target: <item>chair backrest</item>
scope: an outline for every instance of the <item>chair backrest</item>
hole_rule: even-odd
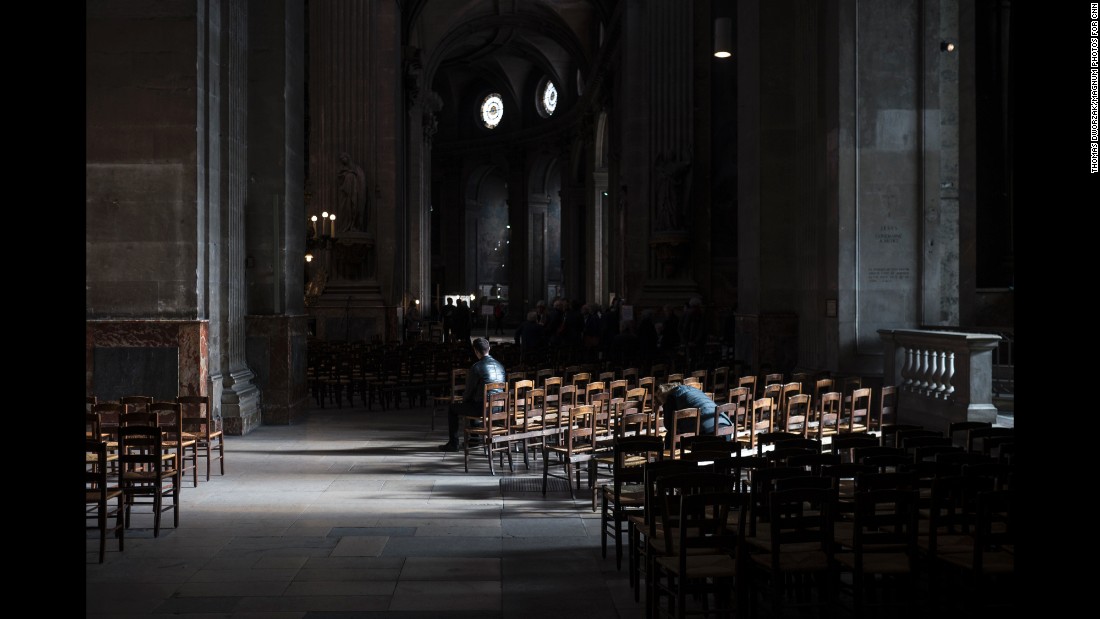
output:
[[[971,421],[967,420],[950,422],[947,430],[947,434],[952,440],[952,444],[965,448],[969,446],[969,434],[970,430],[982,428],[991,428],[993,424],[987,421]]]
[[[944,535],[971,535],[977,523],[978,501],[978,494],[993,489],[993,480],[986,476],[937,476],[932,480],[930,501],[928,506],[927,541],[928,552],[932,556],[936,556],[940,538]]]
[[[772,546],[773,563],[778,564],[783,548],[792,545],[797,545],[801,548],[806,544],[813,544],[815,549],[825,553],[830,564],[834,546],[833,511],[835,507],[835,494],[831,489],[821,488],[799,487],[789,489],[772,491],[768,499],[770,534]]]
[[[792,432],[797,433],[804,437],[808,437],[809,421],[812,413],[811,402],[811,395],[803,393],[789,395],[787,398],[784,419],[785,425],[783,429],[788,432]]]
[[[155,416],[157,425],[161,430],[166,441],[177,442],[183,440],[184,432],[182,406],[179,402],[157,401],[149,405],[149,412]]]
[[[674,548],[674,536],[679,534],[676,530],[679,517],[680,501],[681,496],[711,492],[733,492],[735,483],[732,479],[723,474],[697,468],[689,472],[674,472],[658,476],[655,481],[655,504],[657,516],[654,523],[663,523],[663,533],[665,537],[666,548]]]
[[[221,419],[214,417],[210,404],[210,395],[181,395],[176,397],[176,402],[180,404],[184,431],[205,440],[209,440],[213,435],[222,430]]]
[[[624,379],[613,379],[615,380],[608,381],[606,389],[612,399],[625,399],[630,388],[628,382]]]
[[[721,366],[715,368],[711,374],[710,383],[715,395],[715,401],[720,404],[728,401],[730,385],[729,382],[729,366]]]
[[[126,406],[127,411],[140,411],[144,412],[148,410],[148,406],[153,403],[154,399],[153,396],[139,395],[122,396],[119,401],[122,405]]]
[[[918,510],[919,492],[915,489],[887,488],[885,489],[857,490],[854,495],[852,549],[857,570],[862,571],[863,566],[870,565],[869,555],[902,555],[908,558],[908,574],[916,573],[918,558]]]
[[[871,425],[871,393],[872,391],[870,387],[863,387],[852,390],[849,407],[844,430],[850,433],[869,432]]]
[[[879,438],[869,434],[856,434],[854,435],[842,435],[834,436],[828,446],[828,450],[839,455],[841,458],[842,462],[854,462],[853,455],[853,449],[858,447],[879,446]]]
[[[590,381],[585,384],[583,388],[583,400],[580,393],[578,393],[578,399],[583,403],[591,403],[591,396],[598,393],[605,393],[607,390],[607,384],[602,381]]]
[[[757,444],[757,436],[762,433],[774,431],[774,407],[773,400],[768,397],[763,397],[752,402],[752,407],[750,425],[750,436],[751,440],[750,447],[756,448]]]
[[[657,437],[652,424],[653,416],[643,410],[640,401],[634,400],[627,400],[623,402],[623,407],[615,428],[615,435],[620,438],[638,435]]]
[[[753,400],[757,399],[756,396],[756,389],[757,379],[756,375],[746,375],[738,378],[738,387],[748,387],[750,390],[750,398]]]
[[[661,438],[654,435],[636,435],[617,438],[614,444],[613,485],[616,500],[620,496],[622,487],[629,484],[643,484],[645,480],[645,468],[649,463],[662,460],[664,452],[664,446]]]
[[[715,408],[715,412],[714,435],[720,437],[731,437],[735,440],[739,437],[738,432],[738,408],[736,403],[728,402],[727,403],[717,404]],[[723,416],[729,419],[731,424],[727,426],[721,425],[719,422]],[[743,426],[744,422],[743,417],[740,421]]]
[[[98,402],[92,405],[92,413],[96,415],[98,419],[100,433],[111,440],[117,440],[117,429],[121,423],[123,414],[125,413],[125,405],[118,402]]]
[[[526,415],[529,399],[530,392],[534,389],[535,381],[528,379],[519,379],[510,384],[508,395],[508,405],[510,418],[509,422],[511,427],[517,429],[526,427],[527,422]]]
[[[818,405],[818,409],[815,415],[817,419],[817,438],[821,438],[827,436],[834,436],[840,433],[840,423],[842,411],[843,397],[841,393],[833,391],[822,394]]]
[[[1014,428],[1006,427],[998,427],[994,426],[989,428],[979,428],[969,431],[968,438],[967,451],[982,453],[988,455],[991,453],[991,443],[993,438],[998,437],[1014,437]]]
[[[699,408],[689,407],[673,411],[672,420],[671,436],[669,444],[669,456],[678,459],[683,448],[682,442],[685,438],[699,435],[701,425]]]
[[[564,439],[567,457],[579,452],[592,451],[594,447],[595,431],[595,410],[593,405],[589,404],[571,406],[568,412],[568,420]]]
[[[120,470],[124,472],[142,471],[157,474],[175,467],[175,459],[166,460],[163,456],[164,452],[164,439],[161,430],[155,425],[123,425],[118,428],[118,459]]]
[[[878,412],[879,412],[875,430],[881,431],[886,425],[898,423],[897,414],[897,387],[893,385],[885,385],[880,389],[880,394]]]
[[[792,396],[802,392],[802,384],[796,381],[792,381],[785,384],[781,387],[778,404],[781,410],[786,414],[788,399]],[[786,423],[784,418],[784,425]]]
[[[449,389],[449,393],[454,401],[460,401],[465,397],[466,384],[468,369],[463,367],[456,367],[451,370]]]
[[[640,378],[639,368],[632,367],[623,369],[621,373],[622,379],[626,380],[628,384],[628,389],[632,389],[639,386],[639,376]]]
[[[834,379],[827,377],[817,379],[814,384],[813,398],[813,404],[816,408],[820,399],[821,395],[830,391],[834,391]]]

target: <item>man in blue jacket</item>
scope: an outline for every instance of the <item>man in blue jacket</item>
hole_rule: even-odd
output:
[[[472,348],[478,360],[469,368],[463,402],[450,405],[448,415],[449,442],[438,446],[441,451],[454,452],[459,450],[463,431],[462,422],[466,416],[480,416],[482,412],[485,385],[494,382],[506,382],[506,374],[504,366],[489,355],[490,343],[486,338],[478,337],[472,341]],[[490,393],[498,393],[500,389],[490,390]]]
[[[686,408],[698,408],[700,420],[700,434],[705,435],[715,435],[717,427],[732,426],[732,422],[725,413],[716,416],[716,403],[702,391],[691,385],[685,385],[678,382],[670,382],[658,386],[655,393],[655,401],[662,406],[663,423],[667,433],[666,438],[671,441],[672,429],[672,422],[675,411]]]

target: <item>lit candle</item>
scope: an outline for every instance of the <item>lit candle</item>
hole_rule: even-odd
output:
[[[331,234],[332,238],[336,238],[335,231],[335,224],[336,216],[333,212],[333,214],[330,214],[331,230]]]
[[[318,219],[316,215],[311,216],[312,229],[315,236],[317,235],[317,228],[316,224]]]
[[[325,236],[325,230],[326,220],[328,219],[328,215],[329,215],[327,211],[323,211],[321,216],[322,222],[322,228],[321,232],[322,236]]]

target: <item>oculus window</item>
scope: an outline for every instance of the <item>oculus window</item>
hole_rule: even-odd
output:
[[[490,129],[495,128],[499,123],[503,114],[503,103],[500,95],[496,93],[492,93],[485,97],[480,108],[481,118],[485,126]]]
[[[557,88],[551,80],[546,80],[539,92],[539,105],[540,111],[545,118],[553,114],[557,106],[558,96]]]

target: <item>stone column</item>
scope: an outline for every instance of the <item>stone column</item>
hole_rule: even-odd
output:
[[[648,276],[641,293],[643,305],[679,304],[699,290],[694,278],[691,254],[693,187],[695,178],[708,179],[707,171],[696,169],[694,135],[695,81],[694,64],[694,3],[645,3],[639,16],[642,20],[641,29],[649,44],[640,48],[647,60],[639,69],[643,71],[648,107],[647,132],[649,139],[645,164],[651,168],[650,184],[646,193],[651,227],[649,233],[650,254]]]
[[[305,9],[303,0],[283,0],[279,2],[252,2],[249,18],[249,62],[248,99],[250,103],[248,163],[249,171],[248,230],[247,234],[249,274],[247,333],[248,362],[263,393],[262,418],[264,424],[288,424],[308,410],[308,394],[305,379],[307,352],[307,320],[304,310],[304,262],[307,216],[304,206],[304,30],[302,25]]]
[[[222,207],[216,217],[221,225],[221,241],[210,249],[220,253],[217,270],[220,285],[212,286],[211,351],[218,350],[223,390],[216,402],[220,401],[226,434],[246,434],[260,425],[260,393],[246,359],[246,275],[241,268],[255,272],[256,258],[248,255],[246,244],[246,203],[249,198],[248,173],[248,90],[249,2],[227,2],[210,5],[212,10],[220,10],[220,14],[208,16],[210,48],[220,47],[220,55],[207,57],[209,108],[212,112],[204,129],[210,146],[207,166],[212,195]],[[280,286],[282,276],[275,261],[270,259],[265,263],[266,280]],[[212,30],[220,25],[221,31]]]

